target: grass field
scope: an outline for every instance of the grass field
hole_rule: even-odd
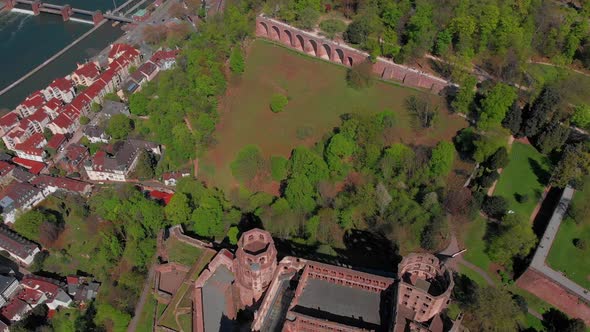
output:
[[[587,246],[584,250],[579,249],[574,246],[573,242],[574,238],[585,239],[587,243],[590,241],[590,224],[583,224],[577,225],[572,219],[568,218],[561,223],[560,228],[553,243],[551,250],[547,258],[547,263],[554,269],[565,273],[570,279],[587,289],[590,289],[590,242]]]
[[[510,156],[510,161],[507,167],[503,170],[493,195],[505,197],[509,203],[509,208],[525,218],[529,218],[542,194],[549,177],[549,172],[550,166],[546,157],[541,154],[532,146],[515,141],[511,149]],[[517,198],[519,195],[527,197],[526,201],[518,202]]]
[[[484,278],[476,272],[472,270],[466,266],[460,264],[459,267],[459,273],[464,275],[476,283],[480,286],[484,287],[488,285],[488,284]]]
[[[152,331],[153,329],[154,315],[157,304],[156,299],[150,295],[145,304],[141,313],[137,326],[137,331]]]
[[[485,271],[489,271],[489,267],[491,262],[485,251],[485,244],[484,237],[486,233],[487,223],[483,217],[479,216],[477,218],[466,225],[463,235],[463,242],[467,250],[463,256],[465,260],[466,260],[479,267]]]
[[[239,151],[248,144],[258,145],[265,156],[280,155],[288,157],[293,148],[302,144],[310,145],[341,123],[339,116],[346,113],[376,113],[389,109],[397,114],[398,129],[393,139],[410,144],[434,144],[442,139],[450,140],[458,130],[466,126],[465,120],[446,111],[442,98],[428,94],[428,98],[441,107],[438,125],[432,130],[414,130],[411,124],[413,119],[403,106],[407,96],[425,93],[417,90],[379,81],[368,89],[356,90],[348,87],[345,79],[346,71],[344,67],[306,56],[266,41],[256,40],[251,44],[246,61],[246,70],[241,76],[232,78],[226,94],[220,104],[221,119],[215,133],[216,144],[201,158],[200,176],[227,190],[235,184],[229,166]],[[272,95],[278,93],[288,96],[289,102],[282,113],[274,114],[268,106]],[[308,132],[307,138],[300,134],[304,130]]]
[[[575,105],[582,103],[590,104],[590,96],[587,92],[590,87],[590,77],[566,68],[540,64],[528,64],[527,73],[532,77],[535,83],[535,86],[541,87],[545,84],[558,82],[561,81],[562,89],[566,101]]]
[[[197,260],[201,254],[202,250],[193,246],[184,243],[179,241],[174,238],[171,238],[166,241],[166,248],[168,252],[169,261],[174,262],[188,266],[192,266]]]

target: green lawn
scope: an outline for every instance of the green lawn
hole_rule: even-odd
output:
[[[166,246],[170,262],[176,262],[190,267],[195,263],[201,254],[202,250],[198,248],[184,243],[177,240],[173,238],[171,238],[166,241]]]
[[[466,225],[463,235],[463,242],[467,251],[463,254],[464,259],[479,267],[485,271],[489,271],[489,267],[491,262],[485,251],[485,245],[484,237],[486,232],[487,224],[485,218],[478,216],[477,218]]]
[[[458,130],[466,126],[465,120],[446,111],[443,98],[430,94],[420,97],[430,99],[441,108],[437,126],[429,130],[415,130],[411,123],[414,119],[405,109],[404,102],[409,95],[425,94],[417,90],[379,81],[369,88],[358,90],[348,87],[345,79],[346,68],[307,56],[263,40],[255,40],[250,46],[244,74],[231,78],[226,94],[220,102],[221,119],[215,133],[216,144],[200,159],[200,176],[224,189],[232,188],[235,184],[229,165],[241,149],[248,144],[258,145],[265,156],[280,155],[288,157],[292,148],[302,144],[310,145],[341,123],[339,116],[346,113],[376,113],[388,109],[396,112],[398,125],[390,140],[419,145],[433,145],[442,139],[450,140]],[[277,93],[285,95],[290,99],[283,112],[275,114],[270,109],[269,104],[272,95]]]
[[[459,273],[464,275],[476,283],[480,286],[484,287],[488,285],[488,284],[485,279],[476,272],[472,270],[466,266],[460,264],[459,267]]]
[[[505,197],[509,203],[509,208],[525,218],[529,218],[540,198],[550,175],[549,172],[550,168],[549,161],[532,146],[518,142],[515,142],[512,146],[509,157],[510,161],[507,167],[503,170],[493,195]],[[516,200],[519,196],[528,198],[521,203]]]
[[[547,262],[553,269],[564,272],[568,277],[586,289],[590,289],[590,224],[581,223],[578,226],[571,218],[566,218],[561,224],[558,232],[549,254],[547,258]],[[588,244],[584,250],[576,248],[573,244],[574,238],[585,239]]]
[[[150,295],[146,302],[140,315],[139,321],[137,325],[137,331],[152,331],[153,327],[154,315],[157,303],[156,299]]]
[[[573,71],[567,68],[538,64],[528,64],[527,73],[533,78],[534,86],[539,87],[543,86],[545,84],[557,82],[561,81],[562,88],[561,89],[565,96],[565,100],[576,105],[582,103],[590,104],[590,96],[587,92],[590,88],[590,77]]]
[[[544,331],[543,323],[542,320],[541,320],[534,316],[529,313],[527,313],[525,317],[526,319],[526,323],[528,328],[532,328],[536,330],[537,331]]]

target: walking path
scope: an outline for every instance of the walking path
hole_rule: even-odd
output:
[[[155,271],[156,262],[155,258],[150,265],[150,268],[148,273],[148,277],[145,282],[140,298],[135,308],[134,315],[129,325],[128,324],[127,332],[134,332],[136,329],[144,307],[150,293],[151,285]]]
[[[538,246],[532,261],[530,267],[540,272],[569,291],[590,303],[590,295],[588,291],[568,278],[562,273],[554,270],[546,264],[546,260],[556,236],[557,232],[574,194],[574,189],[568,185],[564,190],[564,191],[560,200],[553,214]]]

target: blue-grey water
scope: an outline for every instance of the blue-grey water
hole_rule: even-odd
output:
[[[43,13],[38,16],[11,12],[0,12],[0,90],[7,86],[49,58],[70,43],[92,28],[92,25],[73,21],[63,22],[61,16]],[[14,107],[31,92],[44,87],[55,78],[69,74],[74,70],[77,62],[82,62],[95,55],[123,33],[119,26],[113,27],[111,22],[107,22],[96,31],[51,63],[0,97],[0,109],[5,108],[10,109]],[[114,7],[113,0],[47,0],[46,2],[56,4],[69,4],[76,8],[105,11]],[[121,0],[115,0],[117,6],[124,2]]]

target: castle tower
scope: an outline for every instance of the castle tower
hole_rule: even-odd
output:
[[[404,257],[398,266],[398,276],[400,280],[398,288],[398,304],[412,310],[414,314],[413,320],[420,322],[425,322],[429,320],[446,308],[449,302],[454,283],[451,274],[435,255],[424,253],[413,253]]]
[[[236,252],[236,257],[234,261],[235,272],[240,290],[240,295],[243,305],[251,305],[258,301],[271,282],[277,265],[277,253],[271,234],[260,229],[253,229],[242,234],[238,242],[238,248]]]

